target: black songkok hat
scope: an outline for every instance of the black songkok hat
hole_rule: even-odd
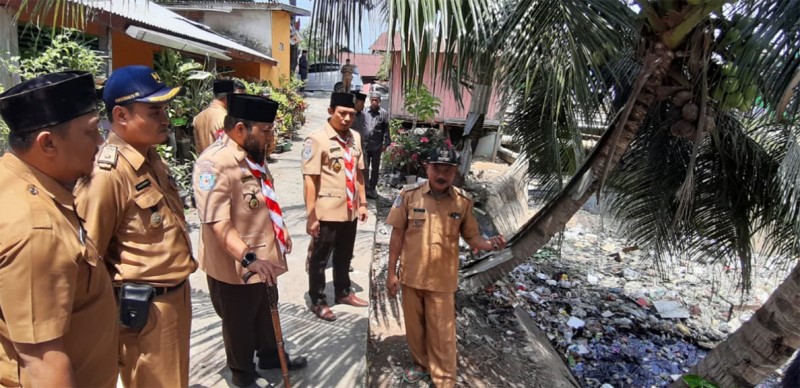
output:
[[[331,94],[330,105],[331,108],[335,108],[338,106],[350,108],[354,108],[355,107],[353,94],[347,93],[335,92]]]
[[[366,101],[367,95],[363,93],[356,91],[354,91],[352,92],[355,97],[356,100],[361,101]]]
[[[278,103],[265,97],[255,95],[243,94],[230,94],[228,102],[228,115],[239,119],[252,121],[256,122],[273,123],[275,119],[279,105]]]
[[[226,79],[220,79],[214,80],[213,87],[213,94],[230,93],[234,93],[234,81]]]
[[[75,71],[66,71],[43,75],[21,83],[0,94],[0,114],[12,133],[19,134],[35,131],[65,122],[93,111],[97,109],[97,94],[94,83],[94,78],[89,72]]]

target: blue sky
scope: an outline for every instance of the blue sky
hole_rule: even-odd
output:
[[[380,33],[386,30],[385,24],[380,20],[380,16],[375,11],[375,14],[364,18],[361,25],[362,35],[359,40],[357,37],[355,46],[350,49],[358,53],[367,53],[369,46],[373,43]],[[297,6],[310,11],[313,12],[313,2],[310,0],[297,0]],[[299,17],[302,29],[310,23],[310,17]],[[288,4],[288,0],[281,0],[281,2]]]

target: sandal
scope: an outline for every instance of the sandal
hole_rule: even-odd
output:
[[[430,374],[426,372],[418,365],[414,365],[404,371],[403,376],[403,380],[407,383],[412,384],[417,382],[427,377]]]

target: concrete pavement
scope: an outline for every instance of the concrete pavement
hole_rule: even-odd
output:
[[[305,233],[306,216],[303,195],[303,180],[300,164],[303,138],[312,131],[321,127],[327,118],[328,96],[308,97],[307,121],[295,140],[291,151],[273,155],[279,162],[268,166],[275,177],[276,190],[294,246],[293,252],[288,256],[289,272],[279,278],[280,303],[279,307],[286,348],[289,353],[308,357],[308,367],[301,371],[289,372],[293,387],[360,387],[365,386],[368,309],[341,305],[331,306],[339,319],[333,323],[320,320],[309,311],[308,282],[305,270],[305,258],[310,237]],[[231,376],[225,365],[225,355],[221,332],[221,322],[211,306],[205,274],[199,270],[190,277],[192,285],[193,319],[191,339],[190,387],[229,387]],[[372,257],[376,223],[374,203],[370,202],[369,220],[358,227],[353,263],[354,271],[350,273],[354,289],[359,297],[369,301],[369,267]],[[258,386],[283,385],[280,370],[259,371],[266,378],[257,380]],[[198,246],[198,218],[193,210],[188,216],[195,252]],[[330,267],[326,272],[328,302],[333,303],[332,273]]]

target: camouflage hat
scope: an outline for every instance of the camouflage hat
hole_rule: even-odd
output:
[[[442,164],[459,165],[460,159],[459,155],[457,151],[451,147],[444,146],[430,152],[427,158],[427,163]]]

